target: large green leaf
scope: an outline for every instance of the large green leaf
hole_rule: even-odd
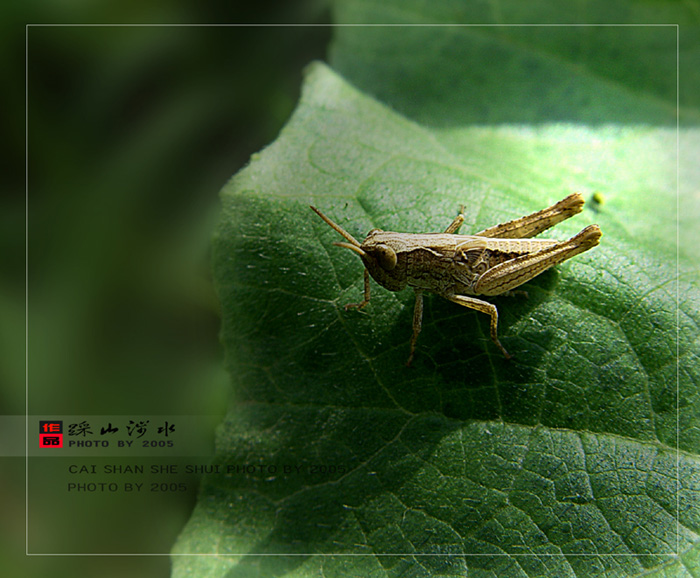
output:
[[[463,120],[451,124],[444,106],[420,125],[360,92],[323,64],[309,68],[300,105],[281,135],[224,188],[222,220],[214,244],[215,275],[223,311],[222,335],[236,398],[217,439],[216,473],[206,477],[195,513],[175,549],[175,576],[568,576],[697,575],[700,480],[698,417],[698,300],[692,256],[676,250],[677,137],[664,99],[645,103],[656,126],[561,124],[474,126]],[[392,293],[373,285],[372,301],[363,312],[343,308],[362,297],[362,266],[356,255],[331,243],[342,239],[307,208],[313,203],[360,240],[371,227],[410,232],[442,231],[463,203],[467,219],[462,232],[475,231],[547,206],[574,190],[606,198],[545,236],[563,238],[596,221],[605,233],[601,245],[527,284],[529,297],[498,297],[501,340],[515,358],[508,363],[489,340],[487,318],[436,297],[428,298],[414,367],[405,367],[412,320],[413,292]],[[698,134],[688,129],[681,136],[684,147],[698,151]],[[681,170],[694,170],[681,158]],[[419,102],[430,90],[416,92]]]

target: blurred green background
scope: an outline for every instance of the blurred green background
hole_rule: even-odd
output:
[[[198,414],[211,416],[211,433],[226,409],[228,382],[222,368],[217,305],[209,278],[209,241],[219,209],[218,191],[252,154],[273,140],[297,103],[304,65],[323,57],[332,31],[326,27],[104,26],[38,26],[61,23],[183,24],[202,23],[328,23],[327,3],[315,0],[298,2],[238,3],[224,11],[212,3],[156,2],[42,3],[6,4],[0,9],[2,33],[4,161],[0,239],[4,270],[0,287],[0,401],[3,415],[25,414],[25,225],[28,231],[29,413],[72,414]],[[169,576],[169,557],[25,557],[24,458],[3,458],[3,475],[0,479],[3,516],[0,565],[7,576]],[[163,501],[162,526],[173,530],[171,536],[154,536],[144,551],[166,552],[190,514],[195,495],[183,495],[178,512]],[[28,217],[25,224],[25,116],[25,40],[27,80]],[[124,528],[138,528],[138,520],[123,520]],[[32,511],[32,523],[41,526],[41,517]]]

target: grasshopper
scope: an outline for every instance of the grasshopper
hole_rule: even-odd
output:
[[[464,221],[463,208],[443,233],[411,234],[371,229],[363,243],[359,243],[355,238],[313,206],[312,210],[331,227],[348,241],[333,244],[351,250],[360,256],[364,265],[364,299],[358,303],[347,304],[344,309],[363,308],[370,300],[370,276],[380,285],[391,291],[399,291],[410,285],[415,291],[415,303],[410,351],[407,365],[411,365],[415,352],[416,342],[422,326],[423,292],[432,292],[460,305],[490,315],[490,338],[508,360],[511,356],[499,341],[497,332],[498,314],[496,306],[475,296],[513,295],[513,290],[551,267],[598,245],[602,234],[598,225],[590,225],[568,240],[564,241],[531,238],[580,212],[584,204],[583,196],[575,192],[550,207],[520,218],[482,230],[474,235],[456,235]]]

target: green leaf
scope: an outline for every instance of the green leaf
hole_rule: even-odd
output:
[[[583,122],[587,124],[650,123],[675,126],[676,95],[686,121],[698,122],[700,70],[697,66],[700,6],[696,0],[684,4],[660,1],[640,2],[633,0],[587,0],[574,9],[567,3],[503,1],[496,5],[449,0],[428,3],[420,0],[384,0],[372,3],[355,0],[336,2],[336,17],[339,22],[373,22],[377,27],[340,27],[335,32],[330,53],[334,67],[359,88],[371,93],[408,117],[433,126],[452,127],[456,124]],[[677,88],[676,64],[682,80]]]
[[[223,313],[222,338],[236,398],[217,438],[216,472],[205,477],[196,512],[175,548],[175,576],[568,576],[697,575],[700,483],[698,416],[698,304],[696,263],[687,251],[676,252],[677,134],[672,126],[557,124],[472,126],[461,112],[453,123],[445,109],[430,114],[442,122],[416,123],[361,92],[323,64],[308,69],[301,102],[280,137],[224,188],[222,220],[214,242],[214,270]],[[498,297],[500,339],[515,358],[507,363],[488,338],[488,319],[437,297],[428,298],[413,368],[405,367],[412,322],[413,292],[392,293],[373,284],[371,302],[361,313],[343,306],[361,299],[363,266],[355,254],[332,244],[342,239],[307,208],[312,203],[361,241],[372,227],[407,232],[443,231],[464,203],[466,234],[548,206],[574,190],[606,199],[542,236],[564,239],[594,221],[604,230],[601,245],[526,284],[529,297]],[[698,150],[699,136],[692,130],[681,135],[685,146]],[[647,105],[661,118],[668,112],[662,99]]]

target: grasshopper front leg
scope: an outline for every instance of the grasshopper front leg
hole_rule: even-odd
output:
[[[367,269],[365,269],[364,274],[364,293],[362,301],[358,303],[349,303],[344,306],[346,311],[352,308],[356,308],[361,309],[369,303],[370,299],[370,277],[369,273]]]

